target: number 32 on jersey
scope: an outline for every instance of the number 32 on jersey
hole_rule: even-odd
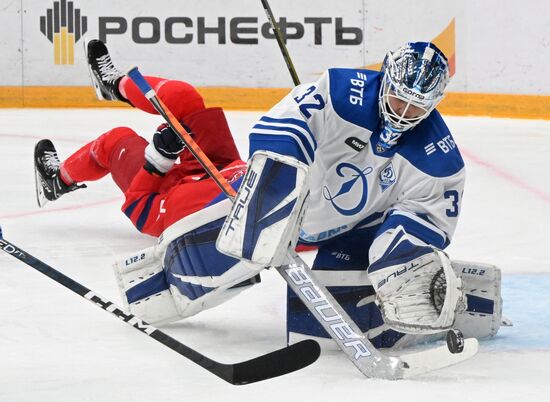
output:
[[[314,86],[310,86],[305,93],[300,96],[294,97],[294,99],[299,105],[300,111],[304,117],[308,119],[312,116],[310,110],[321,110],[325,107],[326,103],[322,96],[319,94],[313,94],[317,88]],[[306,102],[303,101],[308,98]]]

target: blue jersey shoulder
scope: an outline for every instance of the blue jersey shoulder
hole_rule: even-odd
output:
[[[332,68],[334,69],[329,69],[330,95],[333,107],[338,116],[349,122],[369,130],[373,132],[380,123],[380,119],[378,105],[378,94],[380,86],[380,73],[375,71],[359,69]]]
[[[398,153],[421,171],[434,177],[446,177],[455,174],[464,167],[464,162],[449,130],[439,113],[435,110],[415,128],[404,133],[399,140],[398,145],[382,153],[376,152],[376,147],[382,128],[378,102],[380,86],[380,72],[358,69],[333,68],[328,70],[329,76],[331,101],[334,109],[338,116],[351,123],[372,131],[371,144],[374,151],[381,156],[390,157]]]
[[[415,128],[405,133],[401,139],[396,152],[406,159],[418,169],[425,173],[435,177],[445,177],[450,176],[460,171],[464,166],[464,162],[457,146],[447,126],[438,111],[434,110],[429,117],[424,120]]]

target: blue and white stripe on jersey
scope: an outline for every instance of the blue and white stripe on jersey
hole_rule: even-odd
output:
[[[309,165],[313,164],[314,157],[314,153],[317,148],[317,143],[314,136],[306,122],[293,118],[287,118],[281,119],[263,116],[257,124],[253,128],[250,134],[252,144],[254,137],[263,135],[270,136],[283,136],[292,139],[300,149],[302,155],[298,159]],[[280,153],[287,153],[276,149],[269,150]]]
[[[378,231],[379,234],[383,233],[389,229],[397,228],[398,226],[402,226],[408,234],[417,238],[428,244],[432,245],[438,248],[443,249],[450,243],[446,233],[430,222],[426,219],[424,219],[413,213],[397,210],[391,210],[387,218]]]

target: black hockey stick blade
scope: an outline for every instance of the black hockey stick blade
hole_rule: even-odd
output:
[[[320,355],[320,346],[315,340],[305,340],[300,342],[241,363],[229,365],[231,378],[225,378],[220,375],[222,373],[214,373],[225,380],[235,385],[242,385],[260,381],[290,373],[301,369],[311,364],[317,360]]]
[[[318,343],[312,340],[306,340],[247,361],[231,364],[220,363],[205,356],[151,325],[130,314],[125,312],[110,301],[96,294],[91,290],[24,251],[3,238],[2,229],[0,226],[0,249],[31,267],[118,318],[137,330],[161,343],[222,379],[234,385],[242,385],[260,381],[287,374],[305,367],[316,361],[320,354],[320,348]]]

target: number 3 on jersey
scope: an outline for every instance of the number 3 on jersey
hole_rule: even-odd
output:
[[[451,208],[445,210],[447,216],[450,217],[457,217],[459,212],[459,195],[458,191],[454,190],[449,190],[444,193],[444,198],[446,199],[450,199],[451,203]]]
[[[310,111],[310,109],[317,110],[322,110],[325,106],[325,102],[321,95],[317,94],[313,95],[313,100],[316,101],[315,103],[311,102],[301,103],[316,90],[316,86],[310,86],[302,96],[294,97],[294,99],[299,105],[300,111],[304,117],[308,119],[312,116]]]

